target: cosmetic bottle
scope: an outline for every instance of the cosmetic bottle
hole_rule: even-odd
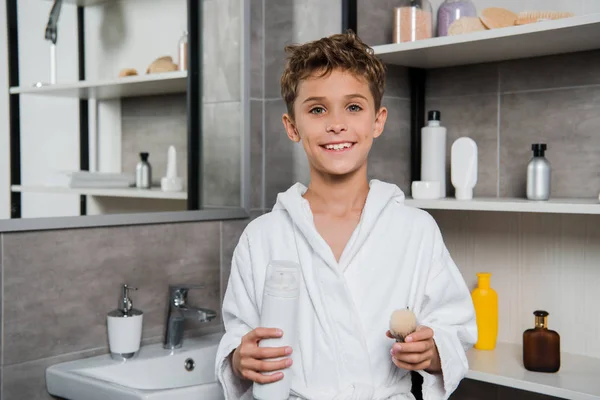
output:
[[[446,198],[446,151],[447,131],[445,127],[441,126],[441,114],[438,110],[433,110],[428,112],[428,118],[427,125],[422,128],[421,171],[421,181],[435,181],[440,182],[440,198]]]
[[[525,368],[530,371],[551,373],[556,372],[560,369],[560,335],[555,331],[548,329],[548,312],[541,310],[534,311],[535,319],[535,324],[534,328],[524,331],[523,336],[523,363]]]
[[[478,273],[478,287],[472,291],[472,300],[474,305],[476,316],[476,321],[478,332],[478,339],[474,347],[479,350],[493,350],[496,346],[498,331],[498,296],[496,291],[490,286],[491,277],[491,273]]]
[[[433,15],[432,6],[429,0],[397,0],[397,5],[394,9],[393,27],[392,38],[393,43],[413,42],[419,40],[428,39],[434,37],[433,26]]]
[[[473,198],[473,189],[477,183],[478,165],[478,150],[477,145],[473,139],[466,137],[461,137],[454,142],[451,148],[451,181],[455,189],[455,196],[457,200],[469,200]]]
[[[179,41],[178,46],[178,67],[179,71],[186,71],[188,64],[188,35],[187,31],[184,31]]]
[[[550,198],[551,184],[551,167],[549,162],[545,157],[545,152],[547,148],[547,144],[532,144],[533,157],[529,162],[527,168],[527,182],[526,195],[529,200],[547,200]]]
[[[291,261],[271,261],[267,268],[260,321],[260,326],[281,329],[284,334],[279,338],[260,340],[259,347],[276,347],[289,346],[296,349],[298,302],[301,278],[300,266],[296,263]],[[253,395],[255,400],[287,400],[290,395],[292,372],[289,368],[284,370],[265,373],[270,374],[283,371],[284,378],[276,382],[264,384],[253,383]],[[293,361],[295,352],[291,356]]]
[[[136,167],[136,188],[147,189],[151,188],[152,176],[152,169],[150,164],[148,160],[149,153],[143,151],[140,155],[140,160]]]

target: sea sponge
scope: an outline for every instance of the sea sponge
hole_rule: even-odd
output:
[[[391,316],[390,321],[390,331],[391,335],[395,338],[397,342],[404,342],[405,337],[412,333],[416,330],[417,326],[417,322],[415,314],[407,308],[405,309],[399,309],[394,311]]]

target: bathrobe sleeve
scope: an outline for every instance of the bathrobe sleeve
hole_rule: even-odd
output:
[[[477,330],[474,307],[469,291],[463,278],[451,257],[444,243],[437,224],[433,220],[433,253],[424,291],[424,295],[420,310],[417,316],[420,324],[430,327],[434,332],[434,338],[441,361],[442,374],[431,374],[425,371],[418,371],[424,377],[423,388],[423,400],[434,400],[447,399],[457,387],[468,371],[468,361],[466,355],[466,351],[473,346],[477,339]]]
[[[223,389],[226,400],[240,400],[251,386],[251,382],[240,379],[233,372],[230,355],[240,344],[243,336],[258,326],[259,320],[256,303],[251,263],[249,239],[244,231],[234,252],[228,284],[223,302],[222,315],[225,331],[218,348],[217,353],[215,370],[217,379]]]

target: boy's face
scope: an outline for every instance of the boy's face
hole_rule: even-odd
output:
[[[374,139],[381,135],[388,112],[383,106],[377,111],[368,83],[364,80],[356,77],[351,73],[334,69],[330,74],[322,77],[314,76],[301,81],[298,86],[296,100],[294,104],[294,120],[287,113],[282,117],[289,138],[297,143],[301,140],[311,166],[322,174],[337,176],[349,174],[366,167],[368,155]]]

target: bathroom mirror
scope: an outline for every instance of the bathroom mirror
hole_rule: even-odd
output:
[[[0,231],[193,220],[238,218],[246,215],[249,187],[249,0],[62,0],[62,7],[56,7],[57,0],[8,0],[8,48],[9,86],[3,89],[10,92],[9,113],[10,147],[0,155],[10,157],[10,182],[0,189],[9,193],[0,195],[0,204],[9,197],[10,214],[0,219]],[[44,29],[58,33],[56,43],[44,38]],[[138,187],[148,183],[148,163],[151,171],[151,187]]]

